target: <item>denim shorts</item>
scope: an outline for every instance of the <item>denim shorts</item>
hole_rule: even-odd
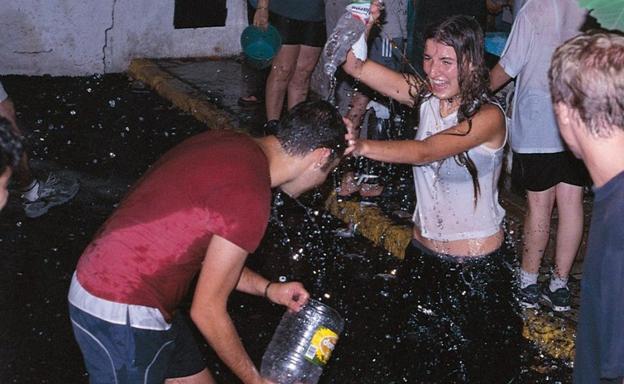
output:
[[[194,375],[207,368],[186,318],[179,314],[175,315],[170,329],[163,331],[141,329],[126,325],[114,324],[95,317],[70,304],[70,317],[75,338],[82,352],[85,364],[90,377],[90,384],[122,384],[139,383],[162,384],[166,378],[176,378]]]

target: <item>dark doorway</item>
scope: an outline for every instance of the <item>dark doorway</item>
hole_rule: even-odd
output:
[[[215,27],[225,26],[227,14],[226,0],[175,0],[174,19],[174,29],[194,28]]]

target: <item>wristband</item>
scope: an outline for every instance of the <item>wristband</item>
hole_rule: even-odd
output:
[[[265,287],[264,292],[264,297],[268,299],[268,290],[271,284],[273,284],[272,280],[271,282],[270,280]]]

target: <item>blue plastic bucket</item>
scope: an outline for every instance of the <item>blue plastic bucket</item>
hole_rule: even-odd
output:
[[[269,25],[266,31],[252,25],[250,25],[244,29],[240,39],[242,49],[245,56],[249,63],[259,68],[265,68],[269,65],[279,49],[281,45],[281,38],[278,31],[273,26]]]

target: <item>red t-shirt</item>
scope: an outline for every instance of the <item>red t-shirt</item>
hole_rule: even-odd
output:
[[[168,321],[186,293],[192,280],[199,270],[212,235],[217,234],[251,253],[257,248],[266,229],[270,212],[271,196],[268,161],[260,147],[249,137],[239,133],[224,131],[209,131],[188,139],[165,154],[132,189],[86,249],[78,262],[77,277],[81,285],[91,294],[110,301],[158,308]]]

